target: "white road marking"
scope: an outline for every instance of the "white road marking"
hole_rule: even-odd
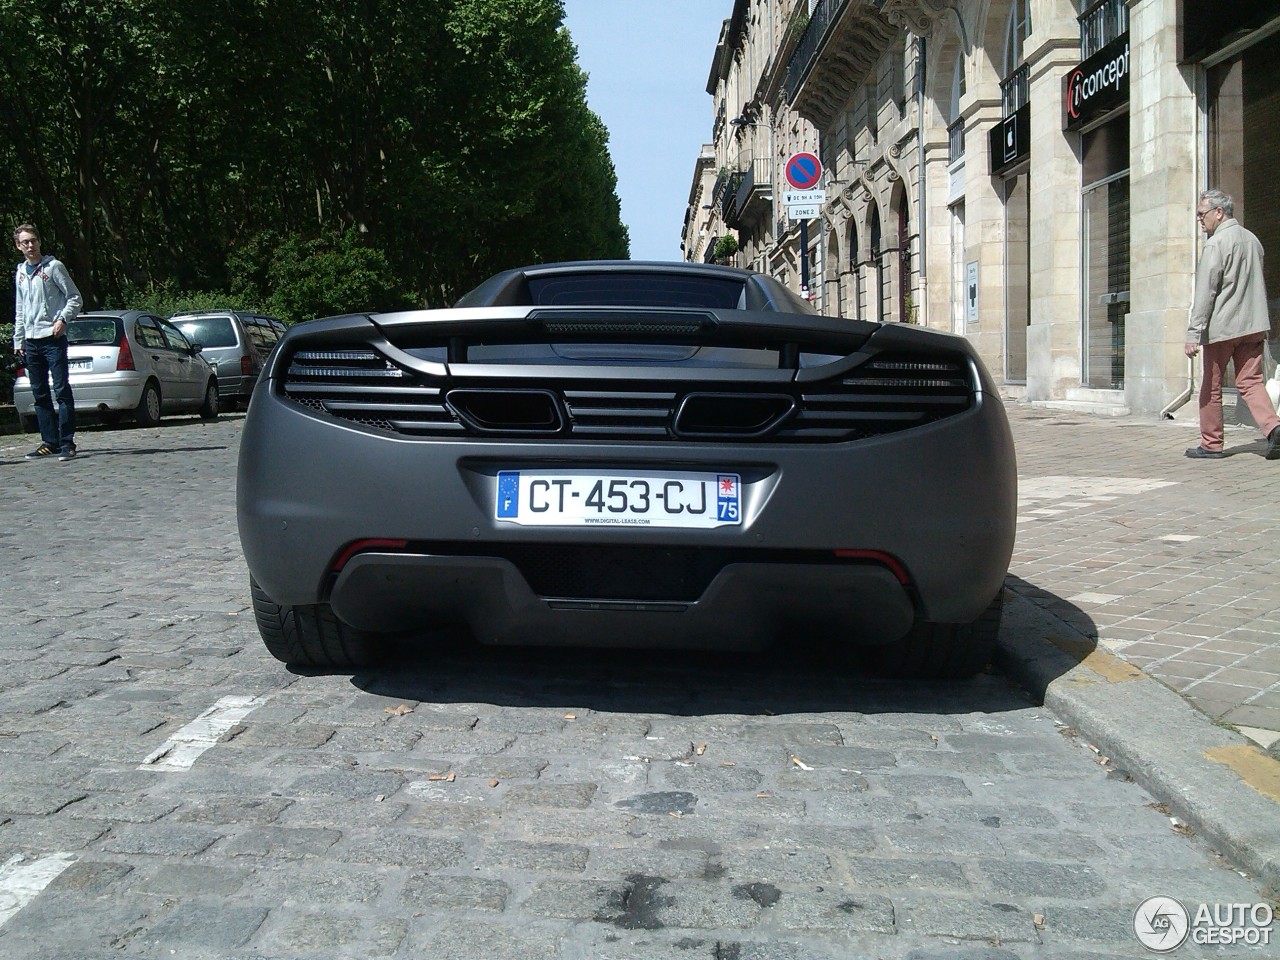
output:
[[[28,860],[21,854],[15,855],[0,868],[0,927],[6,923],[37,896],[41,891],[75,861],[76,857],[69,853],[56,853],[34,860]]]
[[[1104,604],[1116,601],[1123,598],[1118,595],[1114,595],[1099,593],[1086,592],[1067,598],[1069,602],[1075,603]]]
[[[1131,496],[1173,485],[1177,482],[1139,478],[1083,476],[1049,476],[1045,477],[1019,477],[1018,497],[1020,509],[1025,512],[1027,507],[1040,507],[1044,501],[1077,501],[1063,506],[1072,507],[1090,506],[1094,501],[1111,501],[1118,497]]]
[[[198,757],[217,743],[225,733],[266,701],[268,697],[225,696],[194,720],[180,729],[158,749],[148,756],[138,768],[145,770],[188,770]]]

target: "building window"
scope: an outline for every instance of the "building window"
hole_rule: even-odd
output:
[[[966,315],[967,302],[966,297],[966,272],[964,236],[965,205],[962,201],[953,205],[949,209],[951,215],[950,230],[951,262],[951,298],[952,332],[963,335],[967,332]]]
[[[1008,77],[1024,60],[1024,45],[1032,30],[1030,0],[1013,0],[1010,10],[1007,28],[1004,61],[1002,75]]]
[[[1124,0],[1081,0],[1085,7],[1078,19],[1080,27],[1081,59],[1085,60],[1097,53],[1105,46],[1128,32],[1129,24],[1128,3]]]

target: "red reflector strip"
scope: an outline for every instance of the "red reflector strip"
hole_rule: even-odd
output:
[[[409,541],[402,539],[365,539],[352,542],[338,555],[331,568],[334,573],[343,569],[349,560],[356,554],[367,550],[378,549],[404,549]]]
[[[907,570],[897,558],[885,552],[872,550],[838,549],[833,552],[838,557],[844,559],[858,559],[875,561],[887,567],[903,585],[909,585],[910,579]]]

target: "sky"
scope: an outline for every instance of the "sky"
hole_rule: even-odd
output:
[[[722,22],[732,14],[732,0],[565,0],[566,24],[578,51],[578,63],[588,75],[587,102],[608,128],[610,153],[616,170],[623,221],[629,229],[631,257],[637,260],[681,260],[680,237],[695,165],[701,145],[711,141],[714,101],[705,88]]]

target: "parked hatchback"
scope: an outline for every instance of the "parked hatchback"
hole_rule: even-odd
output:
[[[217,311],[174,315],[170,321],[187,335],[188,339],[203,344],[203,356],[217,372],[220,395],[226,410],[236,403],[247,404],[266,358],[285,330],[284,324],[274,318],[240,311]]]
[[[107,419],[130,412],[141,426],[156,426],[162,414],[191,410],[207,420],[218,416],[219,392],[216,374],[202,356],[202,349],[171,324],[157,316],[140,311],[99,311],[82,314],[70,322],[67,329],[69,377],[78,414],[97,414]],[[34,430],[36,420],[33,398],[25,368],[18,369],[14,387],[14,403],[26,429]]]

